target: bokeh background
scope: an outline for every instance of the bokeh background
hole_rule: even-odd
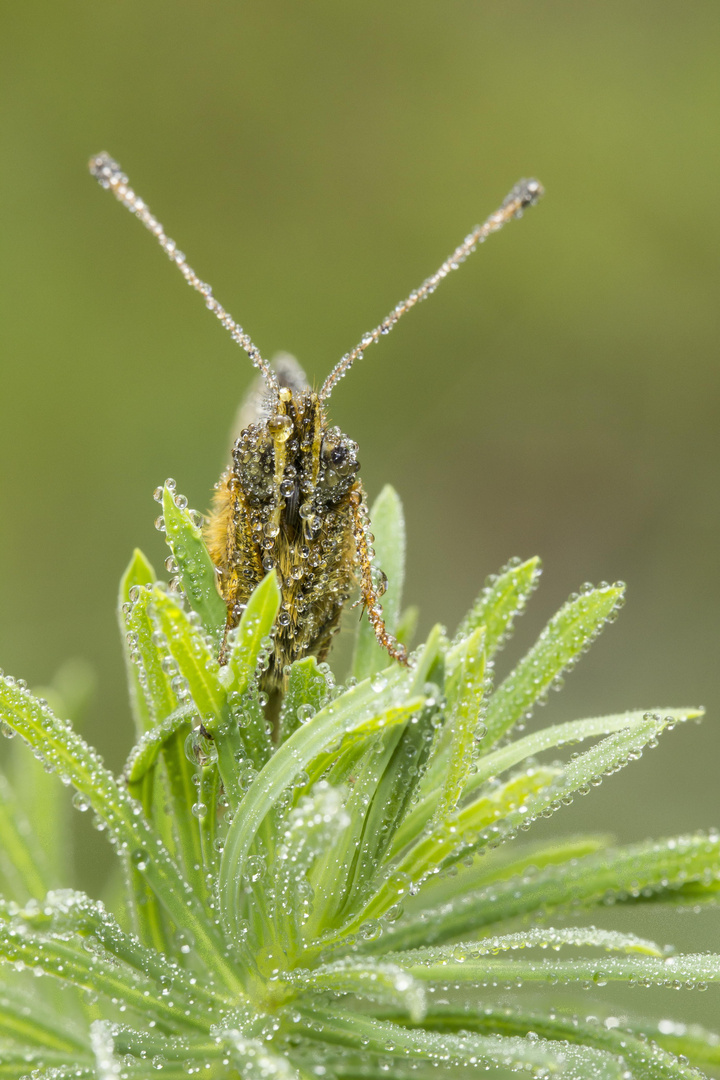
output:
[[[169,475],[201,510],[224,463],[229,425],[251,377],[251,367],[139,226],[86,176],[86,158],[109,149],[222,302],[241,320],[266,354],[288,348],[316,379],[437,265],[474,224],[493,210],[519,176],[538,175],[548,190],[542,205],[493,239],[432,298],[364,357],[332,398],[332,419],[360,443],[364,481],[371,497],[391,481],[405,500],[409,532],[407,599],[422,606],[422,631],[437,619],[453,627],[486,577],[513,555],[543,555],[545,580],[506,657],[516,659],[560,603],[582,582],[623,579],[630,585],[627,607],[539,718],[544,722],[635,707],[703,703],[708,720],[667,735],[658,749],[567,811],[565,828],[609,827],[628,840],[720,824],[720,566],[718,560],[720,449],[720,199],[720,10],[717,3],[428,0],[262,0],[123,0],[117,3],[32,1],[0,10],[0,495],[0,666],[33,684],[46,683],[66,657],[86,657],[99,680],[85,730],[118,768],[130,738],[114,607],[118,579],[136,543],[160,566],[164,557],[151,491]],[[667,935],[685,947],[718,940],[718,916],[667,917]],[[80,856],[102,868],[102,850],[88,834]],[[718,1011],[704,996],[692,1009]]]

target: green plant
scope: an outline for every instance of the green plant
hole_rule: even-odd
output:
[[[638,756],[677,722],[700,716],[697,709],[670,709],[579,720],[525,734],[525,720],[620,608],[623,586],[585,587],[558,612],[511,674],[492,689],[492,661],[539,579],[538,560],[512,562],[488,582],[452,641],[436,626],[407,669],[387,663],[364,620],[359,624],[351,679],[338,687],[327,665],[308,657],[293,665],[279,713],[269,725],[258,676],[266,666],[280,594],[272,574],[252,594],[223,668],[215,660],[224,611],[195,517],[169,481],[158,494],[177,579],[160,584],[145,557],[137,551],[120,585],[120,612],[137,740],[121,778],[115,778],[62,715],[71,705],[55,688],[55,709],[8,676],[0,679],[3,731],[29,743],[44,771],[15,743],[0,788],[0,831],[5,899],[0,910],[0,1077],[115,1077],[371,1078],[426,1077],[484,1069],[576,1078],[690,1078],[720,1062],[720,1039],[700,1029],[603,1014],[584,1020],[546,1002],[545,990],[622,981],[645,985],[702,985],[720,980],[720,955],[682,955],[631,934],[593,928],[586,917],[602,905],[711,904],[720,891],[720,835],[712,832],[617,848],[598,835],[532,842],[523,832]],[[124,869],[124,898],[114,909],[63,886],[62,784],[74,787],[73,803],[106,832]],[[413,614],[400,615],[404,536],[399,499],[387,487],[372,510],[378,557],[390,580],[385,609],[391,629],[407,641]],[[537,758],[570,747],[564,761]]]

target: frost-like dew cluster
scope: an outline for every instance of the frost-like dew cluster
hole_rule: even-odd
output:
[[[4,1076],[42,1080],[137,1080],[200,1077],[257,1080],[376,1080],[512,1072],[542,1080],[695,1080],[720,1059],[720,1036],[665,1015],[658,1022],[611,1010],[612,985],[715,991],[720,979],[720,957],[712,953],[685,955],[630,932],[595,927],[592,912],[652,902],[696,911],[715,902],[720,892],[720,834],[714,830],[618,847],[600,835],[537,840],[532,827],[637,758],[671,728],[701,715],[701,709],[665,708],[589,717],[520,733],[528,717],[619,609],[623,586],[582,587],[554,617],[516,667],[495,686],[493,663],[538,581],[539,562],[514,560],[489,580],[453,638],[436,626],[405,666],[387,665],[372,638],[359,636],[351,676],[343,686],[311,656],[287,666],[282,701],[262,690],[282,594],[272,573],[254,591],[226,642],[226,664],[217,663],[223,612],[197,520],[170,480],[159,490],[172,584],[160,582],[143,554],[136,552],[120,586],[119,612],[136,740],[118,779],[67,719],[59,690],[40,700],[21,681],[0,674],[0,710],[4,735],[16,735],[0,785],[1,878],[6,898],[0,904],[0,1051]],[[72,806],[90,813],[119,856],[118,912],[57,880],[57,863],[43,838],[51,821],[62,843],[64,787],[73,788]],[[397,496],[386,491],[373,515],[374,545],[388,570],[387,608],[392,633],[401,623],[403,525]],[[591,1016],[538,1006],[538,990],[594,994]],[[42,764],[25,760],[25,742]]]

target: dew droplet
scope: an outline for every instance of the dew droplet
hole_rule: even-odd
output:
[[[146,849],[134,849],[130,855],[130,862],[135,868],[141,871],[145,870],[147,868],[149,861],[149,854]]]

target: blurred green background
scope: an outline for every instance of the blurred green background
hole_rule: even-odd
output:
[[[519,176],[538,175],[548,190],[541,205],[490,243],[362,360],[333,396],[331,418],[360,443],[364,482],[371,498],[390,481],[404,498],[409,528],[407,600],[422,604],[422,631],[437,619],[453,627],[486,577],[512,555],[543,555],[545,580],[506,657],[515,659],[567,595],[584,581],[625,579],[629,605],[538,719],[544,722],[634,707],[704,703],[710,712],[705,724],[666,735],[660,748],[568,811],[564,828],[609,826],[626,840],[720,823],[720,568],[718,564],[720,183],[720,10],[715,2],[556,2],[240,0],[4,4],[0,16],[0,333],[2,337],[0,595],[0,665],[31,683],[45,683],[66,656],[88,657],[100,681],[86,731],[118,768],[130,737],[114,609],[117,581],[136,543],[160,566],[164,555],[151,491],[169,475],[201,510],[225,461],[228,430],[251,367],[140,227],[84,171],[89,154],[110,150],[196,268],[266,353],[290,349],[316,380],[496,206]],[[700,929],[674,916],[669,933],[681,944],[719,922],[710,914]]]

